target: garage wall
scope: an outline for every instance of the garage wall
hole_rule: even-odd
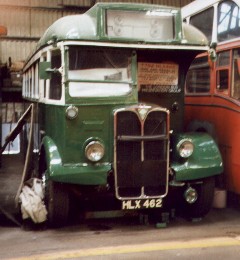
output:
[[[3,64],[7,62],[10,56],[13,61],[24,61],[27,57],[35,45],[38,40],[47,28],[56,20],[63,16],[68,15],[75,14],[81,12],[80,8],[70,7],[64,7],[61,0],[53,0],[49,1],[43,0],[39,1],[33,0],[8,1],[0,0],[0,25],[7,27],[7,36],[0,39],[0,63]]]
[[[186,5],[193,0],[132,0],[126,1],[122,0],[118,1],[104,0],[99,1],[89,0],[0,0],[0,25],[7,27],[8,35],[0,38],[0,64],[7,64],[10,56],[12,61],[13,62],[24,61],[28,56],[38,40],[46,29],[57,19],[63,16],[85,12],[92,5],[96,2],[127,2],[146,3],[175,6],[180,7]]]

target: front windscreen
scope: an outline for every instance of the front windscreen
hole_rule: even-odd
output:
[[[69,94],[73,97],[98,97],[119,96],[128,95],[131,91],[131,84],[132,80],[131,75],[131,60],[132,55],[131,51],[120,49],[122,50],[102,49],[90,49],[79,46],[71,46],[69,49],[69,69],[68,73],[69,85]]]

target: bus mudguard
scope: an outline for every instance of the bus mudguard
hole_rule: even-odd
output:
[[[198,180],[212,176],[214,176],[222,173],[223,169],[222,158],[219,150],[217,145],[214,140],[209,134],[205,133],[198,133],[188,133],[173,135],[172,138],[172,143],[176,144],[172,151],[172,159],[171,167],[175,173],[175,181],[181,181]],[[179,152],[180,146],[185,140],[190,142],[193,146],[192,154],[185,158],[181,157]]]
[[[47,168],[47,175],[46,177],[52,180],[59,182],[68,183],[72,183],[84,185],[105,185],[107,182],[107,174],[111,169],[111,164],[97,164],[99,165],[91,164],[85,164],[81,165],[71,164],[63,164],[58,148],[54,142],[49,136],[45,136],[42,141],[42,145],[45,152],[45,157]]]

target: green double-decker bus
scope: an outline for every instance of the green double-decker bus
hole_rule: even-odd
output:
[[[68,218],[74,195],[78,194],[78,200],[73,199],[78,208],[84,208],[93,201],[99,210],[111,207],[123,210],[143,210],[147,212],[158,212],[181,205],[188,217],[202,217],[210,210],[213,198],[215,177],[222,173],[222,160],[217,146],[210,136],[204,133],[183,133],[184,95],[184,81],[189,65],[197,54],[208,50],[208,43],[203,33],[188,25],[182,25],[180,10],[176,8],[142,4],[98,3],[83,14],[63,17],[50,26],[40,40],[35,50],[26,63],[23,78],[23,98],[34,105],[34,148],[38,156],[34,168],[35,176],[43,180],[45,187],[45,200],[48,212],[48,220],[51,225],[64,225]]]

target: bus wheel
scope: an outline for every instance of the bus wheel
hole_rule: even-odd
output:
[[[204,179],[202,184],[198,184],[191,186],[197,193],[197,198],[195,202],[194,203],[190,203],[185,200],[184,203],[184,215],[189,218],[201,218],[205,216],[210,210],[212,206],[213,200],[214,195],[215,181],[214,177],[212,177]]]
[[[70,203],[69,194],[66,187],[62,183],[56,182],[49,180],[47,184],[45,197],[46,201],[47,208],[48,214],[48,222],[51,227],[59,227],[63,226],[67,223],[69,214],[69,205]]]

